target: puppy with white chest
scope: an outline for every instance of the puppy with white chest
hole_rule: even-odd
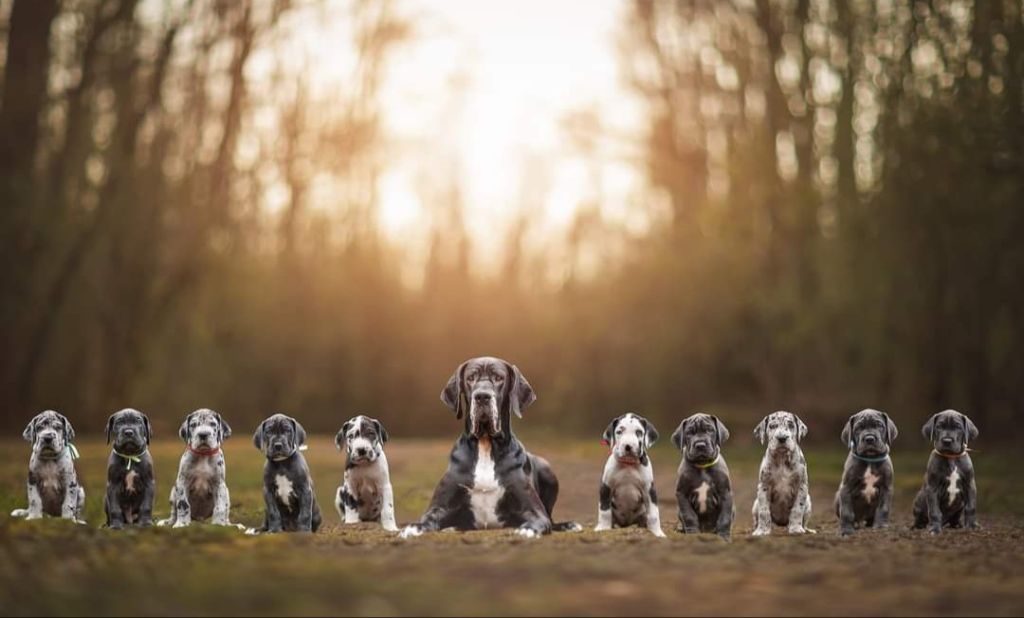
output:
[[[889,455],[891,444],[896,438],[898,433],[896,425],[885,412],[866,408],[850,417],[841,434],[841,439],[850,449],[844,468],[841,482],[835,498],[835,509],[839,522],[839,535],[847,536],[853,533],[855,528],[862,524],[867,527],[882,528],[888,527],[893,493],[893,466]]]
[[[295,419],[283,414],[276,414],[264,420],[257,428],[253,436],[254,445],[266,455],[263,492],[265,504],[265,516],[263,525],[258,529],[250,529],[248,533],[311,532],[317,532],[322,520],[308,465],[300,451],[304,449],[306,431]]]
[[[754,537],[771,534],[772,524],[787,527],[790,534],[816,533],[808,527],[811,511],[807,464],[798,443],[806,436],[807,427],[797,415],[786,411],[777,411],[765,417],[754,430],[754,434],[767,449],[760,465],[756,497],[753,505]]]
[[[186,449],[180,460],[177,478],[170,495],[171,517],[157,523],[161,526],[186,527],[194,520],[210,520],[215,525],[229,526],[230,497],[226,481],[226,469],[225,458],[221,449],[223,441],[232,435],[231,428],[218,412],[203,408],[190,413],[179,428],[179,437],[186,443]]]
[[[678,507],[679,528],[685,533],[713,532],[728,540],[731,536],[731,530],[735,515],[729,470],[721,451],[721,446],[729,437],[729,431],[715,415],[697,413],[682,421],[672,436],[672,442],[682,453],[682,460],[678,469],[676,492]]]
[[[47,410],[35,416],[24,429],[23,437],[32,444],[27,485],[28,509],[15,509],[10,515],[31,520],[39,519],[46,515],[84,523],[82,516],[85,500],[85,491],[79,483],[75,461],[79,455],[72,443],[75,433],[71,423],[62,415],[52,410]]]
[[[913,505],[914,527],[920,529],[927,527],[932,534],[940,534],[942,527],[980,529],[977,519],[977,490],[973,464],[969,452],[968,443],[979,436],[978,428],[966,415],[954,410],[947,410],[932,416],[922,428],[923,435],[932,443],[933,449],[927,464],[923,485],[916,497]]]
[[[617,527],[644,526],[657,537],[666,537],[661,527],[652,465],[647,451],[658,440],[658,433],[654,426],[644,417],[632,413],[628,413],[613,419],[603,434],[603,442],[610,447],[610,453],[605,465],[599,490],[598,521],[595,531],[604,531]]]
[[[138,410],[126,408],[110,416],[106,428],[106,436],[108,444],[112,443],[112,451],[108,460],[106,494],[105,498],[106,526],[111,529],[122,529],[125,525],[147,527],[152,525],[152,512],[155,493],[155,478],[153,462],[148,450],[151,438],[149,418]]]
[[[361,415],[351,419],[344,424],[335,437],[336,446],[340,451],[343,447],[347,456],[343,481],[336,491],[335,506],[344,523],[351,524],[362,522],[380,522],[384,530],[398,532],[394,512],[394,501],[387,460],[383,448],[389,437],[382,423],[375,419]]]

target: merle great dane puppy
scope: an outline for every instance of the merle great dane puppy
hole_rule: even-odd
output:
[[[968,442],[977,438],[979,431],[973,422],[965,415],[954,410],[947,410],[932,416],[922,428],[922,434],[933,443],[933,450],[929,459],[922,488],[917,495],[913,505],[914,527],[920,529],[927,527],[932,534],[939,534],[943,526],[958,528],[963,526],[973,530],[980,527],[977,521],[977,492],[973,464],[969,453]]]
[[[349,524],[372,521],[381,523],[383,529],[393,533],[398,531],[394,514],[394,501],[388,463],[383,447],[390,437],[380,420],[360,415],[345,422],[335,437],[335,444],[340,451],[343,447],[347,456],[342,484],[336,489],[335,506],[344,523]]]
[[[520,535],[531,538],[557,530],[580,530],[579,525],[572,522],[553,524],[551,516],[558,492],[558,481],[548,462],[527,452],[511,431],[511,415],[518,416],[536,399],[533,389],[518,369],[506,361],[490,357],[469,359],[458,367],[441,394],[442,401],[461,419],[465,416],[464,430],[452,449],[447,472],[435,490],[430,506],[419,522],[405,527],[400,536],[406,538],[446,528],[464,530],[515,527]]]
[[[753,507],[754,528],[752,536],[762,536],[770,534],[772,524],[787,527],[790,534],[816,533],[808,525],[812,508],[809,487],[807,464],[799,445],[807,432],[807,427],[797,415],[786,411],[777,411],[765,417],[754,430],[755,435],[767,448],[760,466],[756,497]]]
[[[149,419],[142,413],[129,407],[110,416],[106,428],[107,443],[113,445],[108,461],[106,494],[105,498],[106,526],[112,529],[120,529],[127,525],[152,526],[152,513],[155,490],[155,477],[152,459],[148,451],[151,435]]]
[[[247,530],[251,534],[263,532],[276,533],[284,531],[317,532],[322,520],[308,465],[300,451],[305,449],[306,431],[295,419],[283,414],[275,414],[262,422],[257,428],[253,436],[254,445],[264,453],[267,459],[264,471],[264,483],[265,519],[261,528]]]
[[[72,520],[78,523],[86,523],[81,519],[85,500],[85,493],[78,481],[76,465],[74,461],[79,456],[72,443],[75,433],[71,423],[62,415],[52,410],[47,410],[35,416],[24,430],[23,437],[32,444],[32,453],[30,458],[27,488],[28,498],[28,509],[15,509],[10,515],[14,517],[23,517],[30,520],[39,519],[46,515]]]
[[[889,454],[892,442],[896,439],[898,432],[895,424],[886,413],[872,409],[865,409],[850,417],[841,434],[841,440],[850,450],[844,466],[842,479],[835,498],[835,511],[839,521],[839,534],[848,537],[861,522],[867,527],[888,528],[893,492],[893,467]]]
[[[735,514],[729,469],[721,452],[721,446],[729,437],[729,431],[716,416],[698,413],[683,420],[672,435],[672,442],[683,454],[678,470],[676,493],[678,508],[679,528],[683,533],[713,532],[728,540],[730,536]]]
[[[225,459],[221,449],[222,443],[233,434],[231,428],[218,412],[203,408],[190,413],[179,428],[179,437],[186,443],[186,449],[180,460],[177,478],[170,495],[171,518],[158,522],[159,526],[188,527],[193,520],[210,520],[215,525],[231,525],[229,520],[230,500],[226,479]]]

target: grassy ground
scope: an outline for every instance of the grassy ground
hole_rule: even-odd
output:
[[[685,536],[675,533],[674,477],[679,455],[661,444],[653,455],[667,540],[659,541],[638,529],[556,535],[528,542],[503,532],[441,533],[403,542],[371,525],[340,527],[331,498],[341,476],[342,460],[328,438],[314,439],[308,453],[326,523],[320,534],[247,537],[233,530],[198,525],[188,530],[155,529],[117,533],[100,529],[106,447],[98,442],[80,442],[81,468],[88,496],[88,528],[54,520],[35,522],[11,521],[6,514],[25,503],[24,478],[29,446],[22,442],[0,442],[0,614],[248,615],[313,614],[575,615],[766,614],[836,615],[840,614],[1024,614],[1024,490],[1018,480],[1024,459],[1018,454],[989,452],[977,454],[982,532],[950,531],[936,538],[908,529],[910,504],[923,470],[927,448],[902,446],[895,455],[898,482],[893,529],[838,539],[830,505],[845,454],[837,451],[808,450],[818,536],[754,538],[748,537],[758,452],[753,446],[727,449],[737,495],[736,539],[728,544],[712,536]],[[605,454],[597,443],[553,444],[530,440],[531,448],[551,459],[563,487],[555,517],[594,525],[597,485]],[[388,445],[400,524],[421,514],[445,465],[450,441],[396,442]],[[261,520],[260,454],[241,436],[226,443],[234,519],[251,525]],[[157,516],[163,518],[182,445],[168,440],[153,444],[158,480]]]

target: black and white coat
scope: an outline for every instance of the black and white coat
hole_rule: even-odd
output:
[[[603,442],[609,446],[610,452],[605,464],[599,489],[598,516],[595,531],[605,531],[617,527],[643,526],[657,537],[665,538],[661,525],[654,479],[653,466],[647,451],[657,441],[658,433],[654,426],[643,417],[632,413],[628,413],[613,420],[604,432]]]
[[[342,482],[336,490],[335,506],[339,516],[346,525],[362,522],[379,522],[385,531],[398,532],[395,519],[394,500],[388,463],[383,447],[389,436],[382,423],[375,419],[361,415],[351,419],[344,424],[335,437],[337,449],[345,449],[346,463]]]

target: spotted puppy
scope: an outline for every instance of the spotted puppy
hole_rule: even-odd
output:
[[[770,535],[772,524],[786,526],[790,534],[816,533],[807,526],[811,513],[811,499],[809,493],[807,464],[798,443],[807,434],[807,427],[795,414],[785,411],[777,411],[765,417],[755,429],[754,434],[767,448],[760,466],[756,497],[753,506],[754,536]]]
[[[940,534],[941,527],[979,529],[976,513],[977,503],[977,491],[973,466],[967,443],[980,435],[978,429],[968,416],[954,410],[947,410],[932,416],[922,428],[922,433],[934,446],[928,462],[923,485],[914,502],[914,527],[920,529],[927,527],[932,534]]]
[[[346,455],[346,463],[343,481],[336,491],[335,506],[344,523],[379,522],[386,531],[398,532],[395,520],[393,495],[387,459],[382,446],[388,441],[388,433],[380,421],[360,414],[345,423],[335,437],[336,446],[340,450],[344,447]]]
[[[848,536],[863,523],[867,527],[888,528],[893,492],[893,467],[889,454],[890,448],[898,433],[896,425],[886,413],[872,409],[865,409],[850,417],[841,434],[841,441],[850,448],[844,467],[843,476],[835,498],[835,511],[838,519],[840,536]]]
[[[194,520],[210,519],[214,525],[231,526],[229,519],[230,499],[226,479],[225,459],[221,449],[222,443],[233,434],[231,428],[216,411],[204,408],[194,411],[185,418],[179,429],[179,437],[186,443],[186,449],[180,460],[177,478],[170,495],[171,517],[157,523],[161,526],[186,527]]]
[[[658,433],[654,426],[644,417],[631,413],[613,419],[605,431],[602,442],[610,448],[610,453],[605,465],[599,490],[598,521],[595,531],[605,531],[615,527],[644,526],[658,537],[665,537],[660,522],[660,516],[653,479],[653,466],[646,451],[658,440]]]
[[[729,431],[716,416],[698,412],[682,421],[672,436],[672,442],[682,453],[682,459],[678,469],[676,492],[678,507],[679,528],[683,533],[713,532],[726,539],[730,538],[735,515],[729,470],[721,451],[721,446],[729,437]]]
[[[81,523],[85,499],[85,493],[77,478],[77,470],[74,461],[78,455],[72,443],[75,433],[71,423],[62,415],[52,410],[47,410],[35,416],[24,429],[23,437],[32,444],[27,485],[28,509],[15,509],[10,515],[31,520],[39,519],[46,515],[72,520]]]
[[[152,526],[152,513],[155,490],[155,477],[152,459],[148,451],[151,438],[150,424],[146,415],[134,409],[126,408],[110,416],[106,428],[107,443],[113,447],[108,460],[106,493],[105,500],[106,526],[112,529],[120,529],[127,525]]]
[[[276,414],[263,421],[257,428],[253,436],[254,445],[264,453],[267,459],[264,471],[264,485],[265,517],[263,525],[258,529],[249,529],[249,533],[277,533],[285,531],[316,532],[321,525],[321,515],[308,465],[300,451],[304,449],[306,434],[304,429],[295,419],[283,414]]]

